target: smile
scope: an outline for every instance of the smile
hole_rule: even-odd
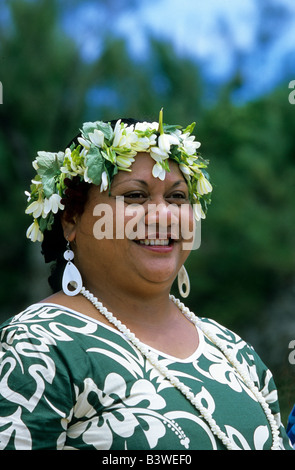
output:
[[[147,239],[143,240],[138,240],[138,243],[142,245],[149,246],[168,246],[170,243],[170,239]]]

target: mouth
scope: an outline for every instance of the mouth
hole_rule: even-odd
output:
[[[145,239],[140,239],[134,240],[135,243],[140,246],[154,251],[161,251],[165,252],[170,251],[172,250],[176,240],[175,240],[171,238],[147,238]]]
[[[140,244],[140,245],[151,246],[168,246],[172,243],[172,239],[145,239],[143,240],[137,240],[136,242]]]

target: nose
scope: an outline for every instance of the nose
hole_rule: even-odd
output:
[[[145,225],[148,227],[149,233],[154,233],[157,237],[164,238],[179,238],[179,209],[177,205],[170,204],[166,202],[150,203],[148,204],[146,213],[145,214]]]

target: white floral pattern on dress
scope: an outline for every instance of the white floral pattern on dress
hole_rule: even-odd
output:
[[[0,449],[96,449],[163,450],[222,449],[223,445],[213,434],[210,428],[192,405],[117,331],[76,312],[48,304],[35,304],[1,327],[0,402]],[[268,423],[261,407],[220,351],[207,338],[202,337],[201,345],[196,353],[186,360],[178,360],[157,351],[157,358],[194,392],[238,449],[267,449],[271,447],[271,434]],[[270,373],[250,346],[233,333],[213,321],[203,319],[207,324],[235,353],[236,357],[255,382],[267,400],[280,424],[277,393]],[[290,448],[285,432],[282,427],[281,447]]]

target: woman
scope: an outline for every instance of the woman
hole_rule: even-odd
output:
[[[288,418],[287,429],[287,433],[294,448],[295,448],[295,406],[294,406]]]
[[[180,294],[188,295],[189,281],[183,265],[187,258],[195,221],[204,218],[212,189],[206,169],[207,164],[196,151],[199,145],[191,134],[194,125],[185,128],[164,125],[161,111],[158,123],[85,123],[77,141],[63,153],[51,154],[40,152],[33,165],[37,173],[32,183],[27,212],[35,218],[26,235],[34,241],[42,241],[46,261],[56,260],[56,267],[50,282],[56,291],[51,297],[31,306],[2,326],[2,369],[0,391],[0,442],[3,449],[192,450],[199,449],[292,449],[281,424],[276,391],[271,375],[252,348],[233,333],[211,320],[198,318],[170,294],[171,285],[179,272]]]

